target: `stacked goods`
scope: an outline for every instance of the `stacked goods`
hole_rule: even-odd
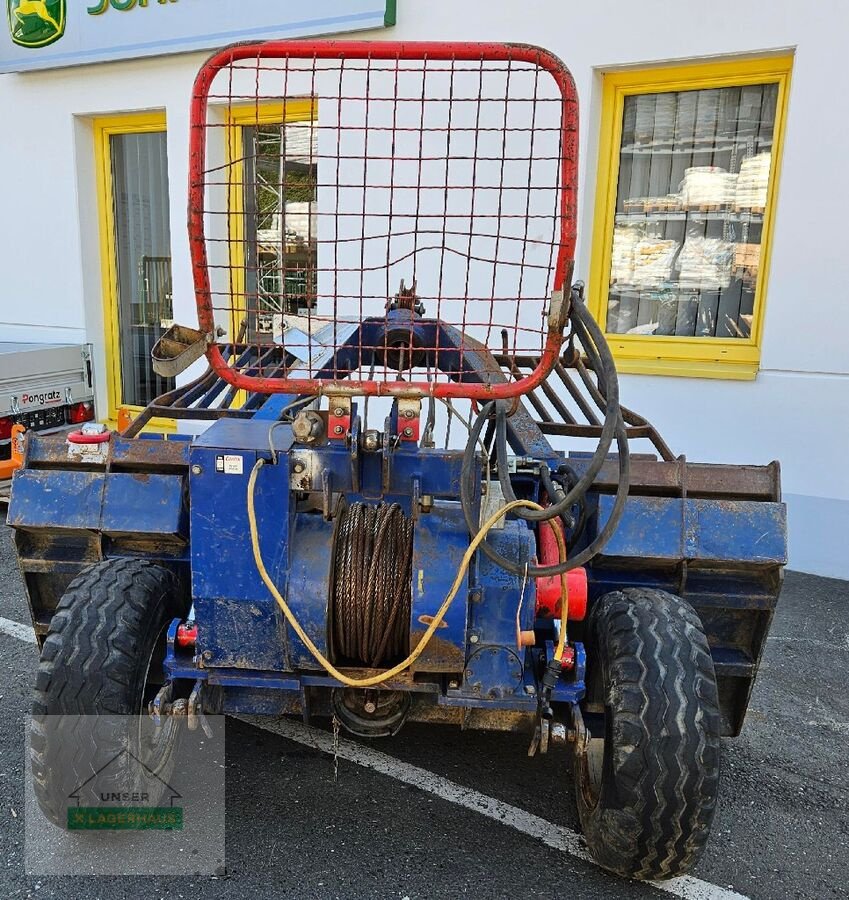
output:
[[[696,113],[698,102],[698,91],[683,91],[678,96],[677,111],[674,129],[674,138],[676,143],[688,143],[693,141],[695,132]]]
[[[638,287],[649,288],[670,280],[672,271],[680,246],[677,241],[652,238],[644,238],[634,245],[633,268],[633,284]]]
[[[634,272],[634,250],[642,235],[641,229],[632,227],[615,227],[614,232],[611,265],[611,283],[621,283],[628,284],[632,283]]]
[[[720,290],[729,286],[731,279],[731,271],[734,254],[734,243],[720,239],[695,236],[687,238],[678,257],[679,281],[680,285],[706,290]]]
[[[626,213],[641,213],[645,212],[647,199],[649,198],[641,197],[633,197],[635,198],[630,198],[624,201],[623,206]]]
[[[671,212],[681,210],[681,198],[679,194],[669,194],[661,197],[650,197],[644,198],[645,202],[645,212]]]
[[[772,133],[774,126],[778,84],[755,84],[741,87],[739,100],[736,112],[735,130],[738,138],[755,137]]]
[[[719,115],[721,90],[716,89],[698,91],[694,132],[694,140],[699,141],[713,141],[716,136],[717,126]]]
[[[657,105],[655,114],[654,143],[671,143],[673,139],[677,105],[677,93],[662,93],[657,95]]]
[[[629,198],[623,202],[624,211],[627,213],[638,213],[667,212],[680,211],[682,208],[680,194],[669,194],[664,196],[654,197],[641,197]]]
[[[735,202],[737,183],[737,176],[729,173],[721,167],[709,166],[686,168],[681,187],[681,198],[684,208],[717,208],[730,205]]]
[[[623,124],[623,135],[630,135],[632,127],[634,143],[643,145],[647,144],[670,143],[673,139],[676,117],[677,97],[675,93],[661,93],[639,95],[626,101]]]
[[[732,272],[734,276],[740,278],[746,286],[753,287],[756,281],[760,262],[760,244],[750,243],[735,244]]]
[[[757,209],[762,211],[766,204],[771,162],[771,155],[768,151],[746,159],[742,162],[737,182],[735,198],[735,206],[738,210],[743,209]]]
[[[654,135],[654,123],[656,107],[656,94],[642,94],[635,97],[635,143],[640,144],[650,143]]]

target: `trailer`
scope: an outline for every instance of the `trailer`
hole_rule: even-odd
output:
[[[673,452],[650,423],[621,404],[612,353],[573,279],[577,169],[577,97],[566,65],[541,48],[507,44],[431,44],[292,41],[232,46],[214,55],[200,70],[193,93],[189,225],[198,312],[197,327],[173,326],[153,350],[158,372],[171,376],[205,356],[207,371],[155,400],[123,433],[103,432],[87,454],[72,454],[64,438],[29,434],[24,468],[16,475],[9,515],[42,655],[35,692],[31,754],[36,797],[46,817],[63,826],[68,785],[87,765],[65,717],[108,713],[149,714],[153,735],[93,733],[99,758],[129,743],[154,772],[166,772],[180,723],[197,729],[210,714],[260,714],[335,721],[360,738],[392,737],[409,721],[526,733],[530,755],[561,751],[573,768],[578,809],[590,851],[602,866],[623,876],[661,880],[690,871],[705,848],[718,797],[720,737],[739,735],[781,585],[787,538],[778,467],[694,464]],[[239,253],[257,210],[233,213],[232,190],[258,185],[255,161],[236,152],[222,162],[221,142],[233,138],[216,105],[250,107],[285,124],[291,97],[313,98],[310,132],[291,180],[281,160],[278,177],[315,203],[315,260],[289,279],[281,248],[281,294],[272,299],[247,278]],[[209,424],[199,436],[142,436],[153,416]],[[466,429],[459,447],[437,438],[440,424]]]
[[[32,430],[47,434],[70,430],[95,418],[93,380],[91,364],[91,347],[86,344],[56,344],[13,342],[0,342],[0,499],[8,498],[8,480],[19,465],[15,444],[23,430]]]

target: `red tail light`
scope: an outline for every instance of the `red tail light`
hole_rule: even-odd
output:
[[[2,417],[0,420],[0,440],[4,441],[11,438],[11,433],[14,420],[10,417]]]
[[[68,424],[78,424],[90,421],[94,419],[94,407],[92,402],[81,402],[69,406],[67,412],[67,418]]]

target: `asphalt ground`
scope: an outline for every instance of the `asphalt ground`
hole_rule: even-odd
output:
[[[656,888],[610,877],[574,853],[578,828],[567,756],[562,751],[529,760],[525,737],[463,732],[446,727],[409,725],[395,738],[366,746],[346,741],[335,782],[333,758],[310,744],[327,744],[325,733],[299,731],[294,740],[241,721],[228,720],[226,764],[226,873],[218,877],[26,877],[24,863],[24,729],[37,657],[35,645],[0,632],[0,897],[115,898],[299,898],[575,897],[663,897]],[[788,573],[742,737],[724,741],[721,801],[707,852],[694,874],[696,881],[679,886],[677,895],[712,900],[729,888],[753,898],[849,898],[849,582]],[[29,616],[7,529],[0,532],[0,617],[26,624]]]

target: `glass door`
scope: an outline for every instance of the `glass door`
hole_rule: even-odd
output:
[[[154,399],[174,387],[174,378],[160,378],[153,370],[150,354],[158,338],[172,325],[171,250],[168,187],[168,154],[164,113],[140,113],[94,120],[95,147],[101,229],[101,262],[103,277],[106,364],[109,384],[109,418],[115,420],[119,407],[144,408]]]
[[[115,267],[113,313],[117,321],[117,338],[112,352],[118,355],[112,367],[118,377],[116,405],[144,407],[156,397],[174,387],[174,379],[162,378],[152,370],[151,350],[158,339],[173,322],[170,243],[168,166],[166,132],[156,131],[112,133],[108,138],[109,164],[111,179],[111,238]]]

